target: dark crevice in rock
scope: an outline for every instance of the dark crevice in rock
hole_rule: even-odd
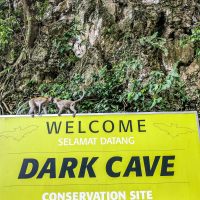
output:
[[[192,33],[191,28],[185,27],[183,27],[183,33],[189,35],[193,34]]]
[[[175,33],[173,32],[171,33],[170,33],[168,38],[174,40],[175,38]]]
[[[165,24],[166,20],[165,13],[163,12],[161,12],[158,17],[157,24],[156,22],[155,32],[158,32],[158,36],[161,37],[163,34],[165,30]]]

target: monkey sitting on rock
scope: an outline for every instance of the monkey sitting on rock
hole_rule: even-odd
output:
[[[58,98],[54,98],[53,101],[53,103],[55,103],[59,111],[58,114],[60,116],[64,110],[67,110],[69,114],[71,111],[73,114],[73,116],[74,118],[77,112],[75,108],[76,104],[77,103],[81,101],[84,97],[85,96],[85,92],[83,89],[83,93],[81,97],[79,97],[81,98],[74,101],[70,100],[62,100]]]

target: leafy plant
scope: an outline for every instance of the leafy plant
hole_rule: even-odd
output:
[[[102,67],[98,72],[92,75],[92,83],[86,89],[86,98],[79,105],[78,112],[101,112],[140,111],[161,111],[182,110],[189,101],[189,99],[185,91],[184,85],[181,81],[175,64],[173,70],[166,76],[161,70],[152,71],[145,80],[139,77],[143,64],[138,58],[131,58],[120,62],[113,65],[112,69],[107,69],[107,66]],[[48,84],[42,84],[39,88],[40,94],[56,97],[63,99],[78,99],[81,95],[81,91],[80,86],[85,83],[84,76],[77,74],[71,78],[70,82],[64,82]]]
[[[200,23],[197,23],[195,27],[196,28],[193,28],[191,32],[192,32],[192,34],[184,37],[182,39],[181,37],[180,44],[183,47],[188,44],[191,43],[194,45],[195,49],[195,57],[198,59],[200,56]]]
[[[36,5],[37,7],[37,17],[40,19],[38,20],[43,20],[45,14],[49,5],[49,1],[48,0],[44,0],[40,2],[39,0]]]
[[[79,24],[75,21],[73,21],[70,26],[69,30],[61,34],[60,34],[54,38],[52,43],[54,48],[55,48],[61,58],[60,63],[60,67],[63,68],[66,66],[70,66],[74,64],[78,59],[74,53],[73,50],[73,43],[78,37],[81,33],[81,31],[79,28]]]
[[[14,31],[14,27],[19,24],[18,23],[14,17],[10,17],[6,19],[0,19],[0,50],[3,51],[4,51],[7,46],[11,41]]]
[[[127,94],[129,103],[133,103],[134,107],[135,110],[140,111],[165,110],[171,110],[182,109],[184,105],[188,100],[188,98],[185,91],[183,82],[181,82],[178,72],[176,67],[174,67],[172,71],[166,76],[163,72],[159,71],[152,71],[149,76],[148,81],[149,82],[143,83],[143,82],[139,80],[135,80],[131,85],[130,90]]]
[[[183,109],[185,104],[189,101],[188,97],[186,94],[184,86],[180,79],[176,66],[174,68],[167,76],[161,71],[152,71],[149,75],[148,80],[144,81],[140,78],[138,76],[139,71],[141,70],[142,64],[138,59],[132,60],[123,61],[113,67],[113,69],[109,70],[105,67],[100,70],[98,74],[93,74],[93,82],[87,90],[87,94],[95,99],[95,102],[87,100],[81,105],[82,110],[87,110],[91,112],[99,112],[134,111],[160,111],[179,110]],[[129,77],[127,86],[127,71],[131,68],[133,69],[133,73]]]
[[[140,38],[139,40],[140,44],[144,46],[145,45],[149,45],[154,48],[157,49],[161,50],[165,55],[168,55],[168,51],[165,45],[166,45],[166,39],[161,37],[158,37],[158,32],[155,32],[153,35]]]
[[[27,81],[26,85],[29,87],[32,87],[37,84],[37,81],[35,80],[31,80]]]

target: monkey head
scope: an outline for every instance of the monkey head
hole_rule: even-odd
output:
[[[48,102],[52,103],[54,100],[54,98],[52,97],[48,97]]]
[[[51,102],[56,103],[60,101],[60,99],[58,98],[53,98],[53,101]]]

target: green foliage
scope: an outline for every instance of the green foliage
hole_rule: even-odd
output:
[[[71,95],[69,91],[67,90],[68,88],[66,83],[64,82],[62,83],[44,83],[39,86],[39,89],[38,89],[42,96],[48,96],[64,99],[69,99],[70,95]],[[54,104],[50,104],[50,106],[48,108],[48,112],[53,114],[57,112],[57,109],[55,105]]]
[[[36,5],[37,9],[37,18],[42,21],[49,5],[49,1],[48,0],[44,0],[42,1],[38,1]]]
[[[51,83],[46,84],[46,83],[40,85],[39,90],[40,94],[45,96],[45,95],[53,97],[60,98],[68,99],[70,96],[70,94],[68,90],[66,89],[68,88],[66,83],[65,82],[63,83],[57,83],[49,84]]]
[[[71,81],[69,85],[67,82],[47,83],[45,83],[40,85],[38,90],[42,96],[50,96],[55,98],[66,99],[77,99],[80,97],[81,93],[79,86],[83,83],[83,77],[78,74],[76,74]],[[57,111],[55,105],[51,105],[49,108],[49,113],[56,113]]]
[[[78,91],[81,84],[83,84],[84,80],[82,76],[78,74],[76,74],[72,79],[69,84],[66,82],[65,81],[53,83],[44,83],[39,86],[39,92],[40,92],[42,96],[49,96],[64,99],[68,99],[72,97],[74,93]]]
[[[180,44],[183,47],[188,44],[191,43],[194,45],[195,49],[195,56],[197,59],[200,58],[200,23],[197,23],[195,27],[195,28],[192,29],[192,34],[184,37],[182,39],[181,37]]]
[[[120,34],[120,30],[118,26],[119,25],[113,24],[109,26],[108,26],[103,29],[103,33],[102,33],[105,37],[114,39],[115,40],[119,40],[119,39],[122,35]]]
[[[53,46],[56,50],[61,58],[59,66],[62,68],[70,66],[74,64],[78,59],[75,55],[73,51],[73,41],[75,41],[78,36],[79,35],[81,34],[81,30],[80,30],[77,22],[75,20],[70,26],[70,27],[67,31],[63,33],[58,35],[53,41]]]
[[[92,75],[92,82],[86,90],[86,98],[78,106],[79,112],[100,112],[139,111],[163,111],[182,110],[184,106],[189,100],[184,89],[184,85],[181,81],[176,66],[167,76],[161,71],[152,71],[145,80],[139,77],[139,74],[143,66],[142,62],[138,59],[133,58],[128,60],[119,62],[118,64],[114,65],[112,69],[108,70],[106,66],[101,69]],[[71,80],[70,83],[64,82],[48,84],[42,84],[39,88],[40,95],[46,95],[63,99],[78,99],[81,95],[81,89],[78,87],[84,84],[84,77],[77,73]],[[55,108],[50,111],[54,114],[56,112]]]
[[[200,42],[200,24],[199,26],[194,28],[192,31],[192,35],[190,37],[191,41],[194,42]]]
[[[158,37],[158,33],[156,31],[153,35],[140,38],[139,40],[140,44],[144,46],[147,45],[148,47],[148,45],[156,49],[158,49],[162,51],[166,56],[168,55],[168,51],[165,45],[166,45],[166,39],[164,38]]]
[[[15,18],[14,17],[10,17],[6,19],[0,19],[0,51],[4,51],[9,43],[11,42],[14,31],[14,27],[17,26],[18,26],[18,24]]]
[[[30,80],[26,82],[26,86],[31,87],[32,87],[37,84],[37,81],[35,80]]]
[[[184,89],[184,86],[180,79],[179,75],[176,68],[175,68],[166,76],[160,71],[152,71],[149,76],[148,81],[149,82],[143,83],[139,80],[135,80],[131,85],[131,89],[127,92],[128,98],[128,102],[132,104],[135,111],[155,111],[159,110],[161,111],[166,110],[164,111],[175,110],[181,110],[186,102],[187,102],[188,98]]]
[[[82,110],[88,110],[91,112],[105,112],[128,111],[158,111],[181,110],[187,102],[188,98],[184,89],[184,85],[181,81],[178,73],[176,67],[166,76],[163,72],[159,71],[154,71],[149,74],[148,80],[144,81],[140,78],[138,78],[138,73],[142,66],[141,61],[132,59],[134,60],[130,60],[124,61],[115,66],[112,70],[107,70],[106,67],[102,68],[98,74],[93,75],[93,84],[88,88],[87,93],[90,96],[96,97],[95,102],[89,101],[85,101],[82,105]],[[133,70],[132,77],[129,77],[129,83],[127,86],[127,72],[130,68],[130,66]],[[135,65],[135,63],[140,63],[139,65]]]

